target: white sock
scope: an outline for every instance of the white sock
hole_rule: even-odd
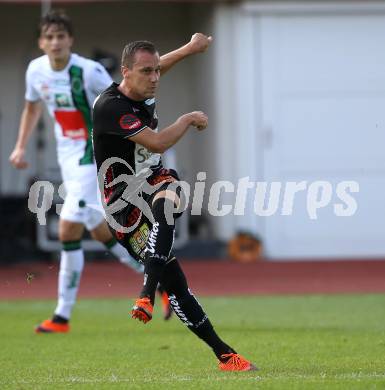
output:
[[[58,289],[58,303],[54,314],[69,319],[71,315],[72,309],[75,303],[80,282],[80,279],[84,265],[84,253],[82,249],[77,249],[73,250],[62,250],[61,253],[60,267]]]
[[[121,261],[120,262],[136,271],[136,272],[141,273],[144,271],[144,266],[140,263],[136,261],[120,243],[116,242],[114,245],[107,247],[110,252],[117,258]]]

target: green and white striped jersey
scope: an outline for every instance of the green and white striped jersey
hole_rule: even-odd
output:
[[[79,165],[85,165],[94,164],[91,135],[92,127],[92,115],[91,111],[93,102],[98,95],[112,83],[112,79],[102,65],[94,61],[72,53],[69,62],[63,70],[57,72],[51,68],[47,54],[31,61],[26,72],[26,88],[25,99],[32,102],[40,100],[46,104],[49,113],[55,121],[55,133],[57,144],[58,159],[65,181],[66,171],[66,163],[71,159],[70,165],[73,169],[75,159]]]

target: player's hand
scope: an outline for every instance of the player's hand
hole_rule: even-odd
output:
[[[24,157],[25,153],[25,150],[20,148],[15,148],[11,154],[9,158],[10,163],[16,168],[19,169],[24,169],[28,167],[28,163],[26,161]]]
[[[189,114],[188,114],[190,117],[190,125],[197,128],[199,130],[205,130],[208,124],[208,117],[204,112],[200,111],[196,111]]]
[[[211,36],[207,36],[201,33],[195,33],[192,37],[189,44],[190,48],[192,54],[199,53],[201,53],[207,50],[212,41],[212,37]]]

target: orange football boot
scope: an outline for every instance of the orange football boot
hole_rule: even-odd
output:
[[[143,322],[146,323],[152,319],[152,317],[153,307],[149,298],[145,297],[144,298],[140,298],[136,300],[131,312],[132,319],[133,318]]]
[[[219,364],[219,369],[223,371],[250,371],[257,370],[257,367],[240,355],[235,353],[231,353],[229,354],[225,354],[221,355],[221,358],[226,359],[224,362],[220,361]]]
[[[44,321],[35,328],[35,332],[38,333],[65,333],[69,332],[70,328],[70,327],[69,323],[56,323],[49,319]]]

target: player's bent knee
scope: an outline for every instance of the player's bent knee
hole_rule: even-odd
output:
[[[93,239],[98,241],[104,243],[113,239],[112,233],[111,232],[108,227],[107,223],[104,220],[102,223],[92,230],[91,229],[90,234]]]
[[[175,203],[172,199],[165,197],[159,197],[154,200],[152,204],[152,209],[154,220],[158,222],[165,222],[169,225],[173,225],[175,220],[178,209]]]
[[[165,190],[161,191],[154,196],[152,203],[154,206],[154,204],[157,200],[162,199],[162,198],[167,199],[174,203],[176,209],[178,209],[180,205],[180,199],[178,195],[175,191],[171,190]]]
[[[70,241],[81,240],[84,231],[84,227],[82,224],[65,220],[60,220],[59,225],[59,240],[62,242]]]

